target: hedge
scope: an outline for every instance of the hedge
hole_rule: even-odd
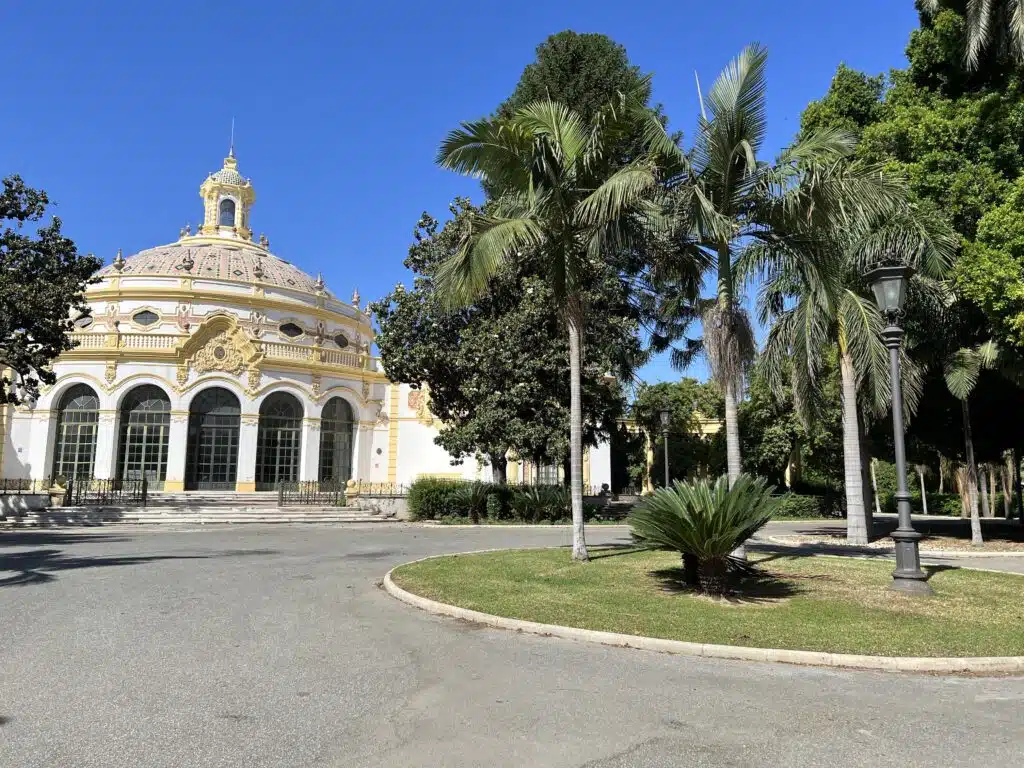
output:
[[[469,518],[475,521],[484,518],[494,521],[509,520],[524,522],[557,522],[571,518],[569,490],[562,485],[521,486],[506,486],[490,483],[432,478],[421,478],[411,485],[408,498],[408,506],[411,520],[437,520]],[[591,505],[584,505],[585,519],[593,519],[598,509]]]
[[[844,512],[841,498],[833,494],[817,495],[805,495],[788,492],[781,496],[780,504],[774,516],[790,518],[827,518],[842,517]]]

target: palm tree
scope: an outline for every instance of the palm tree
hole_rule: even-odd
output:
[[[822,286],[803,278],[799,263],[794,271],[777,268],[761,293],[762,325],[772,324],[760,362],[771,387],[779,393],[790,379],[798,412],[806,423],[813,418],[817,386],[834,353],[838,355],[841,395],[845,492],[847,507],[847,542],[866,546],[872,534],[872,519],[863,461],[861,411],[883,415],[890,405],[889,354],[880,337],[884,322],[863,278],[866,268],[884,258],[917,265],[930,278],[940,277],[952,261],[957,240],[950,229],[935,219],[921,217],[909,205],[896,203],[891,215],[873,223],[864,220],[859,227],[847,228],[823,247],[832,251],[842,265],[841,282]],[[913,413],[920,391],[920,378],[918,368],[904,355],[903,368],[904,410]],[[916,291],[937,289],[931,283],[917,278]]]
[[[546,274],[562,312],[568,337],[570,364],[570,465],[574,560],[588,560],[583,525],[582,482],[581,332],[586,320],[585,292],[594,275],[606,273],[608,256],[631,246],[644,230],[643,211],[658,185],[653,159],[643,155],[624,165],[612,151],[637,126],[636,117],[647,112],[631,94],[620,96],[598,113],[589,126],[576,112],[557,102],[539,101],[527,105],[507,119],[487,119],[464,123],[445,138],[436,160],[442,167],[479,178],[499,195],[482,213],[474,216],[456,255],[440,267],[437,277],[438,292],[453,307],[464,304],[486,291],[489,278],[506,262],[526,252],[542,253]]]
[[[969,70],[976,70],[979,66],[982,52],[994,42],[998,52],[1011,54],[1019,60],[1024,58],[1024,0],[966,0],[964,10],[967,32],[967,43],[965,53],[965,60]],[[948,4],[948,0],[922,0],[922,7],[927,13],[935,14]]]
[[[880,216],[902,192],[902,187],[892,185],[879,167],[848,161],[854,147],[853,138],[839,130],[822,130],[805,136],[783,152],[773,165],[757,160],[766,132],[766,50],[756,43],[744,49],[717,78],[707,95],[707,113],[700,116],[693,150],[684,153],[656,119],[647,118],[648,146],[659,155],[668,190],[665,212],[672,223],[679,252],[689,255],[689,263],[707,262],[716,283],[716,298],[689,305],[676,299],[669,289],[657,330],[660,341],[667,346],[685,337],[689,325],[699,319],[703,327],[703,340],[689,339],[673,352],[673,363],[685,368],[697,353],[705,353],[712,376],[724,394],[728,478],[733,482],[741,471],[737,407],[744,375],[757,349],[749,316],[740,303],[740,293],[746,281],[765,270],[795,264],[807,282],[824,291],[835,280],[832,255],[815,246],[821,234],[849,226],[864,213]]]

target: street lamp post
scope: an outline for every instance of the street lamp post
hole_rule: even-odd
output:
[[[903,408],[899,354],[904,331],[899,325],[906,293],[906,286],[914,270],[907,266],[888,266],[876,268],[865,276],[871,285],[879,308],[889,323],[880,333],[890,356],[891,390],[897,486],[898,528],[890,534],[895,544],[896,565],[891,589],[919,595],[929,595],[933,592],[927,581],[927,576],[920,567],[919,542],[922,535],[913,529],[905,458]]]
[[[668,443],[668,437],[670,418],[670,412],[667,408],[660,411],[660,421],[662,429],[665,469],[664,467],[665,477],[665,482],[664,487],[669,489],[670,483],[669,456]]]

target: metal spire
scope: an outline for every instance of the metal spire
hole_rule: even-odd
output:
[[[234,158],[234,139],[235,119],[236,118],[232,117],[231,124],[231,129],[229,149],[229,157]]]

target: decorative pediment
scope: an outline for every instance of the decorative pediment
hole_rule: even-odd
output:
[[[251,374],[263,357],[260,347],[250,339],[235,317],[227,314],[216,314],[203,321],[196,330],[177,350],[180,381],[183,367],[186,379],[188,368],[198,373],[217,372],[239,375],[248,368]]]

